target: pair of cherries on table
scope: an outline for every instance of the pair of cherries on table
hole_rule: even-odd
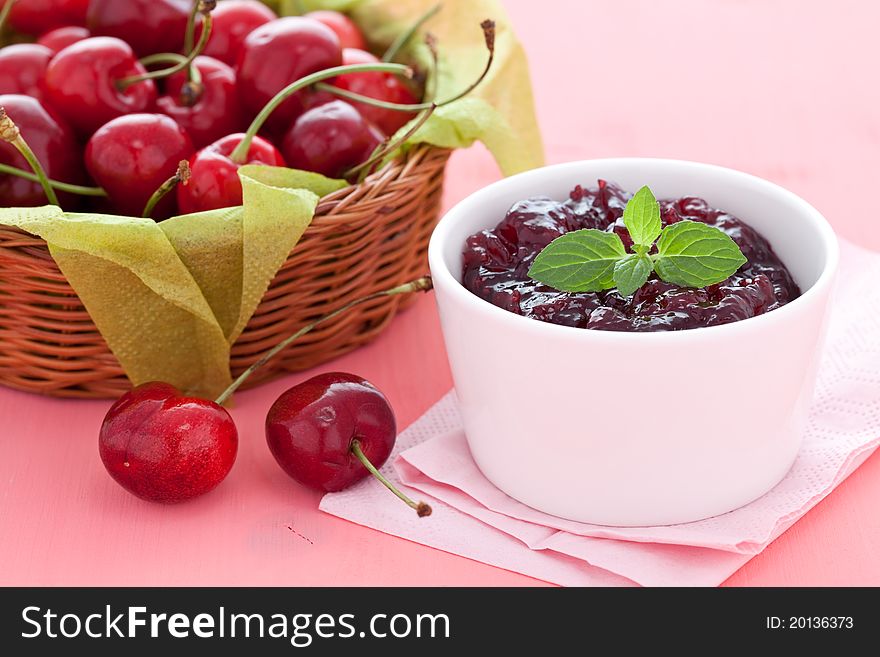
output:
[[[183,502],[211,491],[225,479],[235,462],[239,437],[234,421],[222,404],[258,369],[283,349],[316,326],[357,305],[383,297],[431,290],[431,279],[426,277],[359,299],[309,325],[274,347],[243,373],[214,401],[184,395],[172,385],[160,382],[145,383],[124,394],[108,411],[99,434],[99,452],[106,470],[126,490],[146,500],[165,503]],[[377,471],[389,457],[396,439],[396,418],[388,399],[367,380],[351,374],[335,372],[320,374],[285,391],[274,403],[267,414],[265,429],[267,443],[276,461],[291,478],[313,489],[328,492],[343,490],[371,474],[422,517],[431,514],[428,504],[411,500]]]
[[[69,184],[59,186],[61,206],[77,210],[82,204],[66,188],[95,183],[87,209],[139,216],[156,190],[175,173],[181,160],[189,161],[189,180],[155,209],[155,219],[242,204],[238,168],[251,163],[293,167],[340,179],[375,155],[378,147],[412,118],[418,110],[398,111],[379,105],[418,106],[416,93],[400,76],[409,72],[405,66],[383,63],[367,50],[364,36],[350,18],[340,12],[320,11],[301,17],[279,18],[259,0],[143,0],[75,2],[71,0],[17,0],[7,17],[13,29],[40,35],[36,43],[16,44],[0,49],[0,106],[4,107],[52,181]],[[34,179],[4,175],[0,181],[0,204],[10,206],[42,205],[47,197]],[[0,162],[27,171],[27,163],[6,144],[0,144]],[[279,92],[313,73],[326,82],[320,89],[310,84],[279,98]],[[338,100],[332,91],[351,94],[347,101]],[[82,160],[91,180],[82,175]]]

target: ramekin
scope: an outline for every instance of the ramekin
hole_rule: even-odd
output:
[[[798,196],[768,181],[738,171],[700,163],[660,159],[622,158],[580,161],[541,168],[498,181],[462,200],[443,217],[432,236],[428,253],[445,341],[470,450],[483,474],[509,496],[543,512],[581,522],[619,526],[644,526],[686,523],[728,512],[762,496],[785,476],[800,449],[838,260],[838,245],[833,230],[819,212]],[[600,177],[632,191],[647,183],[659,198],[696,195],[744,220],[766,237],[800,286],[803,296],[770,313],[727,325],[672,332],[630,333],[580,329],[550,324],[510,313],[477,297],[461,285],[462,252],[467,236],[497,224],[514,202],[539,194],[562,200],[576,184],[593,186]]]

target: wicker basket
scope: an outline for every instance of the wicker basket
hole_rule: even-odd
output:
[[[264,352],[302,326],[363,295],[406,282],[426,272],[426,246],[439,214],[444,170],[450,151],[421,145],[357,185],[333,193],[320,201],[314,220],[269,287],[246,328],[232,348],[231,365],[233,376],[241,372]],[[117,397],[131,385],[80,301],[52,259],[45,241],[16,229],[0,226],[0,383],[24,390],[65,397]],[[378,335],[406,300],[395,296],[360,306],[305,335],[247,381],[250,386],[285,372],[307,369],[365,344]]]

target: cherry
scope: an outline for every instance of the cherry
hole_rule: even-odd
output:
[[[184,396],[170,384],[158,382],[142,384],[124,395],[110,408],[100,429],[99,448],[102,461],[113,478],[133,494],[152,501],[180,502],[208,492],[224,479],[234,463],[238,440],[234,422],[222,406],[247,378],[293,342],[321,324],[355,307],[382,298],[432,289],[431,277],[423,277],[404,284],[359,298],[303,327],[265,353],[233,382],[214,402]],[[430,515],[429,505],[414,502],[398,491],[375,469],[368,456],[381,465],[388,457],[395,439],[396,424],[393,412],[384,396],[369,383],[351,374],[324,375],[324,390],[321,394],[321,376],[287,391],[274,405],[267,422],[267,436],[271,447],[276,440],[279,454],[285,455],[281,465],[296,477],[302,473],[306,482],[313,481],[319,488],[322,481],[331,481],[341,488],[365,476],[354,472],[322,478],[296,458],[300,453],[308,458],[317,452],[346,468],[346,459],[352,454],[385,485],[422,516]],[[319,424],[303,445],[294,444],[290,427],[315,428],[314,419]],[[323,409],[314,407],[321,396],[326,402]],[[270,425],[274,427],[276,439],[269,437]],[[347,430],[350,434],[347,443],[344,439]]]
[[[261,110],[248,127],[245,133],[228,136],[202,149],[190,160],[191,174],[190,184],[178,188],[178,199],[181,210],[188,213],[238,205],[242,200],[242,188],[237,174],[240,166],[251,162],[284,167],[285,163],[279,151],[269,142],[256,136],[266,121],[291,98],[298,95],[315,83],[352,70],[339,67],[334,67],[312,73],[291,83],[278,92]],[[412,70],[401,64],[372,64],[360,67],[364,70],[379,70],[410,74]]]
[[[91,0],[88,6],[87,25],[93,35],[116,37],[127,42],[140,57],[161,52],[179,52],[183,45],[190,13],[192,9],[192,0]]]
[[[39,35],[59,27],[74,25],[79,26],[85,25],[86,12],[90,0],[16,0],[9,15],[9,22],[11,27],[18,32],[33,35]],[[0,1],[0,6],[6,3]]]
[[[359,440],[364,453],[375,466],[381,467],[390,455],[396,438],[396,420],[393,410],[384,395],[365,379],[349,374],[335,372],[318,375],[287,390],[273,404],[266,417],[266,437],[273,456],[288,475],[310,488],[326,491],[340,491],[370,475],[350,450],[353,439]]]
[[[346,74],[338,76],[332,85],[341,89],[386,102],[409,105],[419,101],[413,93],[397,76],[381,72],[369,72],[367,73]],[[412,114],[383,108],[352,101],[352,105],[358,110],[363,117],[378,127],[387,135],[392,135],[412,118]],[[346,48],[342,54],[343,65],[376,63],[380,60],[370,53],[362,50]]]
[[[89,38],[91,35],[87,28],[79,26],[64,26],[52,30],[43,34],[36,42],[48,48],[54,53],[56,53],[70,45],[79,41]]]
[[[315,172],[334,178],[341,178],[351,168],[367,160],[383,139],[381,132],[364,119],[348,102],[336,100],[310,110],[301,115],[285,136],[282,145],[282,152],[288,166]]]
[[[49,178],[77,184],[82,181],[80,150],[73,132],[64,119],[35,99],[24,95],[6,94],[0,96],[0,105],[15,123]],[[48,202],[40,183],[9,174],[0,174],[0,205],[9,207],[24,206],[40,206]],[[0,163],[31,172],[31,166],[13,145],[0,140]],[[76,197],[66,194],[59,194],[59,202],[67,209],[75,204]]]
[[[0,93],[22,94],[43,100],[42,81],[53,53],[49,48],[36,44],[13,44],[0,49]]]
[[[246,37],[242,45],[237,64],[239,95],[246,110],[254,116],[280,91],[293,82],[309,74],[341,64],[342,56],[338,38],[334,32],[320,22],[305,17],[286,17],[265,24],[257,28]],[[271,132],[285,130],[296,117],[303,112],[306,94],[299,92],[286,100],[272,115],[266,125]]]
[[[114,119],[96,131],[87,144],[85,155],[86,167],[92,177],[107,193],[114,207],[121,213],[132,216],[141,216],[148,201],[159,186],[176,173],[180,160],[187,160],[192,154],[194,149],[188,134],[173,119],[162,114],[132,114]],[[154,216],[164,218],[174,213],[175,205],[170,195],[160,203]]]
[[[196,148],[201,148],[229,134],[243,130],[246,126],[237,95],[235,72],[230,66],[212,57],[201,56],[193,60],[202,80],[196,84],[188,81],[186,71],[182,71],[167,78],[165,85],[165,93],[157,101],[158,109],[172,118],[188,132]]]
[[[354,48],[366,50],[367,46],[366,41],[361,31],[351,18],[340,12],[329,10],[317,10],[305,14],[305,17],[321,22],[335,32],[340,42],[342,48]]]
[[[266,436],[270,450],[278,463],[289,476],[309,488],[329,492],[345,489],[372,473],[422,516],[430,515],[431,508],[423,503],[415,503],[401,493],[379,474],[377,470],[390,456],[396,437],[396,422],[394,412],[385,396],[367,380],[351,374],[334,372],[318,375],[284,392],[273,404],[266,418]]]
[[[72,44],[55,55],[49,63],[44,82],[46,97],[50,103],[60,111],[77,130],[84,134],[91,134],[102,125],[119,116],[151,110],[158,94],[153,80],[145,80],[131,84],[122,89],[119,81],[129,77],[143,75],[147,71],[137,60],[129,45],[120,39],[109,37],[93,37]]]
[[[103,422],[99,436],[100,457],[109,474],[126,490],[145,500],[166,503],[178,503],[203,495],[221,483],[231,470],[237,454],[238,436],[234,422],[226,410],[214,402],[182,395],[176,388],[166,383],[153,382],[140,385],[124,395],[110,408]]]
[[[258,0],[226,0],[217,5],[212,14],[214,21],[212,33],[204,54],[220,60],[232,66],[235,65],[243,42],[246,36],[258,27],[278,18],[271,9]],[[197,28],[195,38],[199,37],[201,30]]]
[[[242,189],[237,170],[244,164],[264,164],[274,166],[285,166],[285,162],[280,152],[268,141],[260,137],[254,137],[251,142],[245,160],[239,163],[231,158],[232,153],[245,137],[245,133],[237,133],[222,138],[197,152],[189,161],[191,176],[188,185],[177,187],[177,197],[179,212],[185,214],[241,205],[242,201]]]

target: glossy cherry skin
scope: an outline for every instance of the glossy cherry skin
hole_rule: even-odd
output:
[[[63,26],[45,33],[38,39],[37,43],[48,48],[54,53],[56,53],[70,45],[88,38],[92,35],[87,28],[80,26]]]
[[[5,94],[0,96],[0,106],[5,108],[50,178],[75,184],[83,182],[80,149],[72,129],[58,114],[35,99],[24,95]],[[40,206],[49,203],[40,184],[12,175],[0,174],[0,206],[9,207]],[[0,142],[0,162],[31,172],[30,165],[10,143]],[[77,198],[68,194],[58,193],[59,202],[64,209],[76,209]]]
[[[356,109],[346,102],[337,100],[307,111],[300,117],[286,134],[282,143],[282,153],[289,167],[316,172],[332,178],[342,178],[345,172],[367,160],[383,139],[382,133],[363,118]]]
[[[17,0],[9,15],[9,25],[18,32],[33,35],[39,35],[56,28],[70,25],[81,26],[85,25],[86,12],[90,0]],[[0,0],[0,6],[6,3]]]
[[[46,98],[81,134],[87,135],[114,118],[127,114],[149,111],[153,108],[157,94],[156,86],[152,80],[138,82],[121,91],[115,83],[120,79],[146,73],[146,69],[138,62],[129,45],[118,39],[110,37],[93,37],[72,44],[55,55],[49,63],[44,81]]]
[[[237,170],[243,165],[232,161],[229,157],[244,136],[243,132],[224,137],[197,152],[189,161],[192,177],[187,185],[178,185],[177,190],[178,207],[181,214],[186,214],[228,207],[242,205],[242,189]],[[262,164],[274,166],[285,166],[285,162],[280,152],[268,141],[260,137],[254,137],[244,164]]]
[[[346,90],[383,101],[401,104],[413,104],[419,102],[417,98],[404,82],[392,74],[379,72],[367,72],[365,73],[352,73],[338,76],[332,84]],[[387,135],[392,135],[415,116],[415,113],[390,110],[376,107],[362,103],[352,102],[354,106],[365,118],[378,127]],[[343,52],[343,65],[375,63],[380,60],[367,51],[346,48]]]
[[[336,33],[342,48],[354,48],[363,50],[367,49],[366,41],[361,31],[351,18],[340,12],[329,10],[317,10],[305,14],[306,17],[319,21],[328,27]]]
[[[269,410],[266,421],[266,437],[271,452],[284,471],[295,480],[308,487],[326,492],[343,490],[371,474],[351,451],[352,440],[357,439],[365,456],[378,469],[390,456],[396,437],[396,422],[394,412],[385,396],[369,382],[355,375],[337,372],[321,374],[289,389],[280,396]]]
[[[276,14],[268,7],[258,0],[223,0],[212,12],[212,31],[207,45],[203,54],[216,58],[232,66],[236,64],[243,41],[253,30],[277,18]],[[196,41],[201,34],[200,26],[196,31]]]
[[[182,395],[177,389],[166,383],[152,382],[140,385],[121,397],[108,411],[99,432],[99,451],[102,462],[113,479],[129,492],[148,501],[164,503],[179,503],[202,495],[212,490],[224,480],[234,464],[238,446],[238,435],[234,422],[226,410],[214,402]]]
[[[280,91],[291,83],[309,74],[342,64],[342,56],[339,41],[334,32],[318,21],[302,17],[286,17],[260,26],[248,35],[243,42],[236,68],[238,77],[239,96],[246,111],[253,117]],[[273,112],[266,125],[269,132],[285,130],[296,117],[304,111],[305,94],[299,93],[289,98]]]
[[[183,45],[193,0],[91,0],[88,8],[87,25],[93,35],[116,37],[129,43],[139,57],[162,52],[179,52]]]
[[[188,132],[196,148],[201,148],[229,134],[244,130],[247,126],[238,100],[235,73],[231,67],[220,61],[210,57],[200,56],[195,59],[194,63],[201,75],[201,89],[193,102],[185,91],[187,82],[186,72],[181,72],[167,78],[165,84],[165,92],[157,101],[157,109],[171,117]]]
[[[36,44],[13,44],[0,49],[0,93],[22,94],[43,100],[43,79],[50,60],[54,52],[44,46]]]
[[[106,190],[113,206],[119,213],[131,216],[140,216],[148,200],[161,184],[174,175],[181,160],[188,160],[195,150],[186,131],[171,118],[162,114],[133,114],[114,119],[96,131],[87,144],[85,154],[86,168],[97,184]],[[166,218],[175,212],[174,194],[169,194],[160,202],[152,216],[156,218]]]

